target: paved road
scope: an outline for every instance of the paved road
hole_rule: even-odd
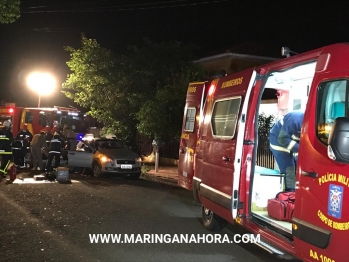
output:
[[[112,178],[97,179],[86,177],[76,177],[80,182],[69,184],[62,184],[54,183],[48,184],[6,185],[3,180],[0,184],[0,253],[1,261],[169,261],[269,261],[284,261],[275,258],[253,244],[215,244],[211,243],[201,244],[159,244],[147,243],[125,244],[114,244],[90,243],[89,234],[121,234],[122,238],[126,234],[169,234],[173,236],[177,234],[208,234],[201,224],[200,206],[193,202],[191,192],[176,187],[142,179],[134,181]],[[245,233],[241,227],[230,225],[219,234],[227,234],[231,240],[235,233]]]

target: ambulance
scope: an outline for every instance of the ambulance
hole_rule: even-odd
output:
[[[209,230],[220,230],[228,223],[236,223],[249,230],[251,234],[260,236],[259,246],[281,258],[297,258],[304,261],[339,262],[349,261],[349,209],[345,206],[349,199],[349,43],[341,43],[327,46],[303,53],[290,56],[286,47],[282,49],[287,57],[271,63],[228,75],[208,82],[190,83],[184,114],[180,148],[179,169],[179,185],[193,191],[194,199],[201,203],[203,224]],[[304,114],[296,172],[295,199],[293,217],[291,221],[280,221],[269,216],[267,211],[268,201],[284,190],[284,180],[274,161],[274,165],[260,165],[258,161],[262,156],[259,149],[258,122],[264,102],[269,99],[276,101],[274,113],[276,121],[288,112],[302,110]]]

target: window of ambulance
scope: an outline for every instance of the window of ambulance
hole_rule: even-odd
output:
[[[212,129],[212,133],[214,138],[225,139],[231,139],[234,137],[237,123],[239,110],[241,102],[241,97],[235,97],[233,98],[219,101],[219,100],[215,103],[212,115],[211,123]]]
[[[329,81],[321,83],[318,89],[317,106],[317,137],[324,145],[328,146],[328,139],[335,119],[339,117],[348,117],[348,87],[349,81],[346,79],[338,79],[340,80]],[[347,106],[344,105],[347,104]]]
[[[190,107],[188,109],[187,107],[185,122],[185,130],[183,131],[192,132],[193,132],[195,127],[196,107]]]

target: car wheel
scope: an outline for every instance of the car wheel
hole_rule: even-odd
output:
[[[93,176],[96,177],[100,177],[102,176],[102,172],[101,167],[98,163],[94,163],[92,168],[93,170]]]
[[[220,231],[225,227],[227,223],[225,220],[214,213],[209,209],[203,206],[202,207],[202,214],[203,224],[205,228],[211,231]]]

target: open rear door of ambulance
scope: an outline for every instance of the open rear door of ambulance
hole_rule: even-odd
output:
[[[254,136],[250,130],[254,122],[252,117],[248,117],[248,111],[252,112],[256,110],[256,102],[258,99],[258,94],[250,95],[257,90],[260,90],[263,80],[255,70],[252,70],[248,73],[250,74],[249,81],[248,85],[241,109],[240,117],[238,123],[238,131],[236,141],[236,147],[234,161],[234,169],[232,188],[232,199],[231,203],[232,219],[239,222],[238,211],[242,206],[242,202],[246,202],[245,196],[246,192],[244,191],[240,192],[239,189],[241,184],[240,181],[246,181],[246,174],[250,174],[251,170],[251,161],[253,153],[253,144]],[[254,117],[254,113],[250,115]]]
[[[324,48],[317,62],[314,78],[311,87],[303,124],[298,159],[296,190],[296,198],[292,229],[294,240],[294,247],[298,256],[304,261],[314,261],[331,262],[348,261],[349,257],[348,243],[349,237],[349,210],[346,206],[349,201],[349,165],[332,160],[329,155],[328,150],[329,136],[336,118],[345,116],[349,117],[348,111],[349,91],[349,44],[338,44]]]
[[[200,121],[200,117],[202,114],[202,110],[205,98],[205,93],[207,82],[193,82],[195,83],[190,83],[188,88],[182,126],[182,131],[180,141],[179,153],[178,172],[178,184],[185,189],[192,190],[192,182],[194,174],[194,154],[197,141],[198,132]]]

